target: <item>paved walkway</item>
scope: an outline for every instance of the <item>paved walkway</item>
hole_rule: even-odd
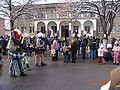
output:
[[[60,56],[59,61],[55,62],[52,62],[51,59],[48,54],[45,57],[47,65],[48,66],[40,67],[35,67],[34,64],[34,58],[35,57],[31,58],[31,62],[30,64],[32,69],[31,71],[27,71],[25,72],[29,75],[27,77],[23,77],[19,76],[15,78],[11,78],[8,73],[9,61],[6,60],[6,57],[4,57],[4,72],[2,77],[0,77],[0,90],[99,90],[100,86],[103,85],[99,82],[102,80],[109,80],[109,73],[113,68],[117,67],[117,66],[110,64],[108,64],[98,65],[95,60],[90,61],[90,62],[86,60],[80,60],[78,57],[78,60],[76,64],[70,63],[63,63],[62,60],[62,56]]]

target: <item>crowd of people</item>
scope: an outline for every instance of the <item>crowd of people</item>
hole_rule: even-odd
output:
[[[115,41],[111,43],[111,47],[106,47],[108,48],[104,49],[102,43],[101,45],[100,39],[93,36],[88,36],[87,38],[85,34],[83,37],[79,37],[75,36],[74,38],[69,39],[65,37],[63,40],[59,39],[57,34],[54,35],[53,40],[47,40],[41,32],[35,35],[33,39],[30,39],[30,37],[24,37],[21,32],[17,29],[13,29],[11,32],[11,36],[8,38],[1,36],[0,43],[0,50],[3,55],[8,55],[8,59],[10,60],[10,64],[9,71],[11,77],[15,77],[19,75],[17,74],[20,74],[20,76],[26,76],[28,75],[24,73],[24,69],[31,70],[29,62],[30,62],[31,57],[35,56],[35,66],[37,67],[46,66],[45,59],[45,52],[49,52],[50,50],[51,61],[58,61],[59,59],[59,51],[63,56],[63,63],[76,63],[77,57],[78,56],[80,56],[82,60],[84,60],[86,59],[90,61],[93,60],[97,60],[99,65],[103,63],[102,61],[105,60],[103,61],[109,62],[114,64],[119,65],[119,61],[120,43],[120,39],[114,40]],[[1,60],[2,58],[2,57],[0,58]],[[32,53],[34,52],[35,54]]]

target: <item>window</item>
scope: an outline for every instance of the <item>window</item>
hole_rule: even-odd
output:
[[[61,37],[66,37],[64,38],[69,37],[69,26],[61,26]]]
[[[38,14],[38,18],[45,18],[45,12],[39,12]]]
[[[34,26],[33,28],[33,34],[34,32]]]
[[[79,26],[73,26],[73,33],[77,32],[75,31],[77,30],[78,32]]]
[[[45,12],[42,12],[41,16],[42,14],[42,18],[45,18]]]
[[[95,15],[96,14],[92,13],[91,12],[90,17],[95,17]]]
[[[29,33],[32,33],[32,27],[30,27],[30,29]]]
[[[90,34],[90,26],[85,26],[85,30],[87,34]]]
[[[24,27],[21,27],[21,31],[23,34],[24,30]]]
[[[97,25],[98,27],[97,26],[98,32],[99,33],[103,32],[102,31],[102,26],[101,25]]]

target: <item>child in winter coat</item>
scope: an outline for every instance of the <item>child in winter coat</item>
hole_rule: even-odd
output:
[[[116,43],[113,48],[114,54],[114,59],[113,63],[118,65],[119,63],[118,56],[119,58],[120,47],[118,43]]]
[[[64,60],[63,63],[67,63],[70,62],[70,52],[69,45],[68,47],[66,43],[65,42],[62,48],[62,52],[64,56]]]
[[[53,45],[51,45],[51,54],[50,54],[52,58],[52,61],[55,61],[56,53],[56,51]]]
[[[99,65],[102,64],[103,53],[104,53],[103,45],[101,44],[98,50],[98,63]]]

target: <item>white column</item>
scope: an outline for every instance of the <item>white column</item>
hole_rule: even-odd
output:
[[[47,31],[48,30],[47,25],[47,23],[45,23],[45,31]]]
[[[96,21],[95,19],[93,23],[94,29],[95,32],[96,30]]]
[[[81,24],[81,30],[83,31],[84,30],[84,26],[82,22]]]
[[[57,23],[57,31],[61,30],[59,28],[59,23]]]
[[[69,23],[69,37],[71,37],[72,33],[71,34],[72,30],[72,25],[73,24]]]
[[[37,27],[38,21],[34,21],[34,29],[36,33],[37,31]]]
[[[81,35],[81,30],[79,25],[78,32],[78,37],[82,36]]]
[[[59,22],[57,22],[57,31],[59,35],[60,38],[61,36],[61,32],[59,24]]]
[[[83,37],[84,33],[84,25],[85,24],[81,23],[81,34]]]
[[[47,17],[48,17],[46,13],[48,12],[43,13],[45,14],[45,18],[47,19]]]
[[[93,23],[93,35],[96,36],[96,20],[94,20]]]

